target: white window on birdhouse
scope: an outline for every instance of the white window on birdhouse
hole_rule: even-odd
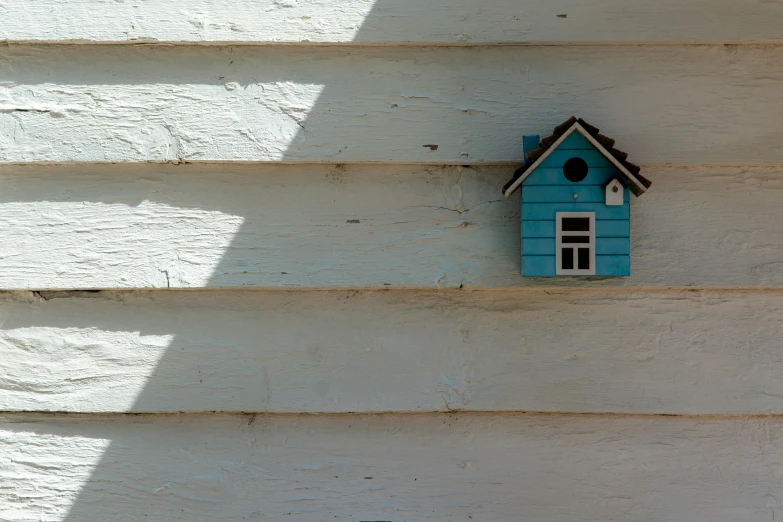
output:
[[[556,217],[556,275],[595,275],[596,271],[595,262],[595,212],[557,212]]]

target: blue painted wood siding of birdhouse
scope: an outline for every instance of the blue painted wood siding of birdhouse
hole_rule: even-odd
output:
[[[630,192],[626,186],[622,206],[607,206],[604,186],[614,177],[620,177],[618,170],[580,134],[572,133],[521,185],[521,219],[522,275],[543,277],[556,276],[556,212],[595,212],[596,234],[596,276],[630,276]],[[587,164],[589,169],[586,178],[579,182],[571,182],[564,175],[563,166],[567,160],[574,157],[582,158]]]

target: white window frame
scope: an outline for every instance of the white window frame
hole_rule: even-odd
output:
[[[556,275],[574,276],[587,276],[596,274],[596,235],[595,227],[596,223],[595,212],[556,212]],[[590,269],[562,269],[562,250],[564,246],[562,241],[563,235],[570,236],[585,236],[589,237],[589,243],[567,243],[565,248],[574,248],[574,255],[573,266],[578,268],[578,258],[577,249],[587,246],[590,250]],[[565,233],[562,229],[563,218],[585,218],[589,218],[590,228],[589,232],[579,231],[567,231]]]

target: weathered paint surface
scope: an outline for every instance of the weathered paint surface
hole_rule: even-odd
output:
[[[503,198],[500,189],[514,167],[467,167],[268,165],[259,166],[183,165],[9,167],[0,167],[0,227],[3,231],[3,246],[0,256],[0,288],[195,288],[224,286],[287,287],[503,287],[575,284],[614,286],[778,286],[783,284],[783,205],[783,177],[779,168],[659,167],[646,170],[656,189],[633,201],[631,256],[634,271],[630,278],[575,283],[522,278],[519,273],[520,245],[519,200]]]
[[[240,411],[319,412],[484,410],[679,413],[697,414],[783,412],[780,349],[781,292],[660,290],[624,291],[551,289],[518,291],[241,292],[173,292],[86,294],[74,299],[55,294],[7,296],[0,303],[3,329],[0,333],[0,409],[31,411]]]
[[[576,183],[563,184],[559,186],[544,186],[541,184],[520,189],[521,195],[522,203],[548,203],[565,202],[572,203],[576,202],[581,203],[598,203],[605,205],[606,200],[604,187],[599,184],[589,184],[584,181]],[[630,201],[628,194],[624,192],[625,197],[624,200],[626,204]],[[555,219],[551,216],[542,216],[549,220]]]
[[[524,235],[529,238],[545,238],[552,237],[556,232],[556,224],[554,220],[551,221],[521,221],[521,229]],[[626,220],[598,220],[598,228],[602,237],[628,238],[630,234],[630,223]]]
[[[50,520],[292,520],[310,522],[404,520],[533,520],[545,522],[619,520],[637,522],[656,520],[740,522],[780,520],[780,462],[783,457],[783,423],[779,418],[713,419],[573,416],[440,415],[289,416],[89,417],[22,415],[5,415],[0,426],[0,476],[0,518],[9,521]]]
[[[359,49],[276,47],[17,46],[5,49],[0,60],[0,159],[5,162],[228,161],[475,163],[521,161],[520,135],[533,129],[548,129],[574,114],[600,122],[607,135],[622,137],[623,148],[638,163],[783,164],[783,118],[771,117],[770,107],[783,107],[783,46],[714,46],[597,46],[410,48],[366,47]]]
[[[529,256],[524,256],[522,260],[522,274],[531,277],[552,277],[556,276],[555,270],[556,262],[556,257],[554,253],[551,255],[546,255],[542,254]],[[600,255],[599,253],[596,257],[596,268],[598,274],[609,274],[622,275],[630,273],[630,259],[628,255],[620,254],[610,254]],[[568,280],[569,283],[574,284],[574,280]],[[560,277],[570,277],[568,276],[557,276]]]
[[[628,238],[616,237],[598,237],[596,243],[597,255],[629,255],[629,242]],[[523,238],[522,251],[523,255],[536,255],[555,256],[556,239],[551,238]],[[613,221],[599,221],[597,229],[600,234],[600,224],[605,223],[616,223]]]
[[[0,288],[297,287],[292,290],[137,291],[89,293],[19,292],[0,296],[0,409],[83,412],[189,411],[184,416],[141,416],[5,414],[0,423],[0,519],[6,520],[439,520],[643,521],[656,520],[765,521],[778,519],[781,418],[513,415],[498,410],[713,414],[782,413],[779,346],[782,299],[783,274],[783,179],[781,169],[783,47],[751,44],[780,39],[781,6],[776,1],[553,1],[469,0],[422,2],[217,0],[170,1],[0,0],[0,40],[58,42],[345,43],[349,46],[7,46],[0,55],[0,163],[93,162],[106,164],[0,167]],[[519,138],[523,132],[543,132],[572,114],[595,119],[647,170],[656,187],[632,209],[634,276],[626,280],[554,283],[548,289],[469,289],[547,284],[519,277],[519,202],[499,194],[511,166],[432,167],[440,164],[520,163]],[[379,163],[375,165],[114,165],[147,162]],[[296,413],[405,412],[391,415],[202,415],[204,410]],[[462,46],[474,43],[549,43],[562,41],[623,43],[597,46]],[[687,285],[749,287],[736,290],[651,288]],[[746,164],[742,167],[660,167],[664,164]],[[666,41],[676,45],[629,47],[632,41]],[[490,412],[458,416],[433,412],[457,409]],[[614,227],[613,238],[627,236],[628,228]]]
[[[431,0],[427,2],[412,0],[312,0],[307,1],[251,0],[191,0],[187,2],[173,2],[169,0],[112,1],[104,0],[7,0],[0,5],[0,40],[23,41],[132,42],[136,41],[269,43],[288,42],[432,42],[465,43],[498,42],[553,42],[674,41],[696,42],[728,40],[739,41],[779,40],[783,17],[779,4],[761,0],[728,1],[680,0],[643,1],[603,0],[587,3],[577,0],[545,1],[483,0],[479,6],[474,0]]]
[[[555,219],[556,212],[577,212],[586,211],[595,212],[597,220],[627,220],[630,215],[630,208],[626,206],[620,207],[611,207],[601,203],[535,203],[532,202],[522,205],[521,216],[524,221],[541,221],[547,219]]]

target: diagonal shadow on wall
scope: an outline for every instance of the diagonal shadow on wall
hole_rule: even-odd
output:
[[[264,98],[259,86],[272,84],[296,90],[298,86],[323,86],[303,89],[303,99],[316,93],[315,101],[284,108],[291,120],[285,129],[262,129],[264,103],[257,104],[258,119],[242,131],[258,136],[258,147],[265,147],[264,136],[276,132],[289,135],[289,149],[280,152],[280,162],[317,157],[328,163],[339,163],[345,151],[364,146],[356,137],[383,143],[384,135],[362,135],[361,129],[349,128],[339,119],[354,119],[354,115],[330,114],[330,105],[354,98],[357,108],[388,103],[384,113],[390,124],[396,118],[395,111],[421,111],[423,135],[428,125],[464,125],[477,115],[456,112],[449,118],[427,123],[427,109],[439,105],[411,79],[406,93],[392,92],[405,83],[405,64],[397,64],[401,80],[386,90],[372,79],[373,71],[356,68],[326,68],[318,61],[334,59],[356,51],[338,47],[333,49],[289,48],[284,53],[310,56],[310,66],[294,70],[275,57],[280,49],[272,47],[196,48],[151,48],[165,63],[178,64],[171,70],[157,69],[142,62],[122,63],[122,67],[144,78],[170,74],[182,83],[220,83],[230,89],[245,89],[250,95],[239,98],[241,103]],[[182,451],[165,443],[150,449],[138,444],[156,445],[154,429],[141,438],[123,432],[118,419],[107,423],[80,416],[78,422],[67,422],[57,430],[26,425],[25,429],[98,440],[111,440],[64,518],[74,522],[102,520],[110,512],[117,519],[171,520],[180,509],[183,519],[213,520],[238,515],[224,504],[264,493],[235,482],[232,471],[242,463],[206,462],[184,452],[173,457],[168,452]],[[220,338],[232,336],[231,319],[211,333],[198,328],[191,319],[172,313],[168,316],[145,316],[133,330],[162,338],[171,336],[170,344],[128,411],[149,412],[158,410],[162,394],[166,396],[169,407],[176,407],[178,394],[188,394],[190,382],[183,382],[182,353],[198,355],[197,338],[181,330],[186,329],[213,336],[213,345],[220,345]],[[169,476],[159,477],[160,491],[138,490],[137,476],[121,477],[127,459],[143,460],[136,469],[147,459],[163,458],[164,452],[173,463]],[[215,268],[206,287],[235,286],[236,264],[253,254],[235,255],[238,249],[252,250],[258,246],[246,241],[245,224],[235,233],[240,242],[233,241]],[[71,51],[97,71],[107,71],[101,83],[109,85],[115,80],[111,70],[128,57],[122,48],[80,47]],[[49,318],[51,327],[74,328],[98,328],[109,331],[126,331],[126,323],[111,313],[97,314],[91,318],[71,317],[58,324]],[[318,505],[339,507],[344,496],[339,488],[331,486],[318,493],[322,497],[302,502],[299,515],[319,516]],[[260,405],[272,379],[285,378],[249,368],[238,379],[238,386],[256,386]],[[307,337],[296,322],[280,324],[274,336],[304,345],[318,341]],[[369,12],[355,39],[359,41],[373,41],[375,32],[382,31],[373,20],[373,13],[384,7],[381,0]],[[273,488],[287,480],[286,473],[265,477],[261,459],[253,462],[262,488]],[[176,153],[196,160],[199,142],[175,136]],[[352,513],[389,516],[389,510],[362,505],[362,491],[357,489]],[[167,423],[169,442],[180,429],[183,439],[193,439],[192,429],[198,429],[198,422],[187,424]],[[499,248],[515,259],[518,251],[518,233],[506,230],[511,239],[498,237]],[[325,149],[313,136],[344,131],[343,145]],[[210,377],[223,368],[200,368],[193,363],[189,368],[197,368],[188,379],[210,386]],[[259,263],[246,269],[267,273],[280,272],[280,285],[288,284],[280,267],[272,266],[259,255]],[[269,307],[263,291],[245,295],[238,301],[245,306]],[[224,199],[213,210],[241,217],[242,207]],[[409,53],[412,61],[427,54],[427,49],[400,48],[400,53]],[[193,444],[221,444],[220,438],[208,433],[201,439],[195,438]],[[383,63],[383,47],[362,50],[376,55],[376,63]],[[549,114],[544,107],[541,118],[557,122],[564,116]],[[78,75],[62,71],[66,82],[79,83]],[[307,212],[305,201],[289,201],[290,205]],[[198,300],[200,293],[192,293],[173,301]],[[175,193],[169,193],[167,202],[175,206],[179,203]],[[244,513],[245,519],[264,518],[258,513]],[[39,78],[40,82],[51,81],[50,70]],[[248,410],[245,403],[224,410]],[[298,502],[296,488],[291,488],[291,502]],[[419,3],[411,2],[411,10],[421,14]],[[277,516],[291,515],[296,520],[297,512],[278,512]],[[567,115],[571,108],[566,104],[560,111]],[[274,446],[258,450],[274,453]],[[236,423],[236,418],[226,418],[226,424]],[[331,260],[319,260],[320,269]],[[318,114],[317,118],[308,118],[309,111]],[[313,111],[307,103],[313,103],[319,110]],[[503,203],[504,208],[513,209],[515,205]],[[376,128],[383,127],[384,122],[374,122]],[[23,81],[34,84],[32,75]],[[306,278],[295,283],[307,286]],[[498,175],[498,188],[505,175]],[[182,406],[190,403],[182,396]],[[13,320],[4,327],[15,327]],[[251,320],[241,314],[239,320]],[[405,10],[396,2],[395,9]]]
[[[255,492],[231,479],[235,465],[222,462],[195,462],[192,456],[179,455],[169,477],[160,477],[161,491],[136,491],[133,476],[123,483],[116,482],[123,459],[163,458],[153,437],[139,439],[136,434],[125,435],[114,426],[107,429],[85,419],[86,426],[77,429],[83,436],[111,441],[72,505],[66,520],[77,522],[96,520],[113,511],[117,519],[168,519],[181,509],[184,519],[197,519],[212,520],[237,515],[235,510],[222,507],[223,502],[240,501],[239,497],[256,494],[263,498],[264,491]],[[373,71],[336,69],[328,72],[316,62],[353,51],[338,48],[313,52],[312,67],[295,70],[275,60],[276,50],[272,48],[237,47],[233,48],[169,49],[153,51],[167,53],[170,62],[184,64],[175,68],[178,81],[189,82],[215,81],[234,88],[249,90],[259,97],[258,86],[277,83],[292,89],[299,85],[324,86],[317,100],[319,120],[308,119],[308,100],[302,106],[286,108],[294,126],[273,132],[293,133],[288,150],[282,152],[281,161],[296,160],[302,157],[322,157],[324,161],[340,162],[341,150],[323,150],[311,144],[313,135],[332,132],[341,126],[325,117],[332,102],[352,98],[367,104],[386,103],[389,97],[377,92],[367,92]],[[146,334],[173,335],[172,341],[130,409],[137,412],[154,411],[159,407],[161,394],[165,394],[170,405],[177,405],[176,395],[187,392],[189,386],[177,386],[182,377],[181,368],[171,367],[181,363],[182,352],[198,354],[194,336],[177,334],[177,329],[194,327],[181,317],[148,317],[146,323],[136,327]],[[281,505],[279,516],[291,514],[290,519],[306,515],[322,517],[327,507],[339,507],[344,497],[339,491],[323,492],[325,498],[303,502],[294,488],[290,488],[292,505]],[[241,227],[234,238],[245,238],[244,242],[232,241],[205,287],[234,285],[228,274],[236,273],[234,265],[238,259],[247,259],[249,254],[237,255],[239,249],[254,250],[258,245],[249,244]],[[272,336],[309,345],[316,343],[298,325],[281,323]],[[286,377],[269,375],[262,369],[257,376],[239,376],[238,381],[257,388],[258,397],[268,394],[269,380]],[[359,41],[372,40],[374,31],[380,30],[372,23],[373,11],[383,7],[376,4],[356,36]],[[362,507],[361,492],[357,491],[354,512],[377,517],[389,510],[370,505]],[[201,368],[190,377],[210,386],[210,375],[225,369]],[[249,271],[284,272],[278,267],[273,267],[259,254],[259,265],[244,268]],[[265,294],[257,293],[241,300],[245,305],[264,307]],[[272,473],[257,483],[265,489],[272,482],[294,478]],[[357,133],[352,128],[346,135],[344,148],[363,146],[355,140]],[[211,334],[214,339],[232,335],[229,321]],[[241,215],[242,209],[221,204],[218,210],[229,215]],[[269,129],[252,128],[245,130],[258,136],[260,147]],[[130,65],[141,70],[140,76],[150,76],[142,62]],[[182,149],[198,150],[199,144],[180,142]],[[309,54],[309,48],[291,48],[288,53]],[[95,50],[94,63],[106,62],[98,54],[106,50]],[[464,123],[464,115],[456,115],[461,121],[437,123],[443,125]],[[318,270],[336,260],[319,260]],[[244,513],[247,519],[263,518],[257,513]],[[411,110],[421,110],[420,101],[413,100]],[[194,426],[174,425],[174,430],[189,430]],[[155,446],[146,453],[139,441]],[[306,206],[306,201],[289,201],[292,206]],[[260,448],[259,453],[274,452],[274,447]],[[80,48],[75,51],[91,53],[91,49]],[[101,328],[113,329],[111,324],[102,324]],[[306,277],[297,283],[307,286]],[[244,410],[245,405],[227,409]],[[258,122],[263,121],[263,114],[258,113]],[[189,71],[193,77],[181,77]],[[395,117],[390,106],[389,118]],[[248,466],[259,466],[258,460]],[[166,71],[151,72],[166,75]],[[118,59],[123,50],[117,49]]]

